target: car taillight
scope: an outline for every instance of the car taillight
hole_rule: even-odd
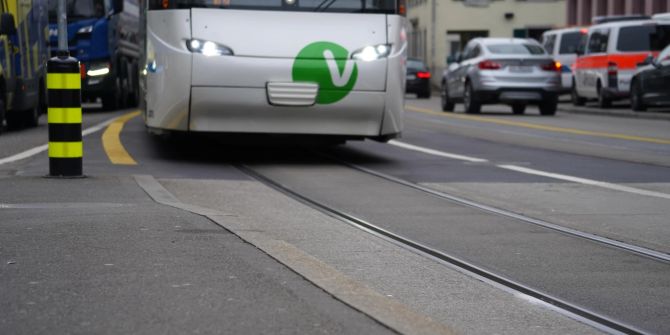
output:
[[[431,73],[429,72],[417,72],[416,75],[417,78],[422,79],[427,79],[431,78]]]
[[[560,62],[552,61],[553,62],[546,63],[541,66],[542,70],[549,71],[557,71],[557,72],[561,71],[561,68],[562,66]]]
[[[484,70],[498,70],[502,68],[501,64],[490,60],[483,60],[485,61],[481,61],[478,65],[479,69]]]
[[[81,63],[80,63],[80,75],[81,79],[85,79],[86,75],[86,69],[85,64]]]

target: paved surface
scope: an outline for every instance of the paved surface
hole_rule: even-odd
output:
[[[123,129],[121,141],[138,165],[113,165],[103,149],[99,132],[85,137],[85,179],[65,180],[45,179],[47,154],[0,165],[0,243],[0,333],[37,333],[59,328],[64,333],[326,333],[422,333],[585,334],[599,331],[526,297],[505,290],[329,217],[252,180],[234,166],[244,164],[277,177],[280,181],[403,234],[584,306],[590,307],[643,328],[666,333],[664,318],[668,313],[667,265],[623,252],[439,201],[352,171],[313,152],[324,153],[430,187],[569,227],[668,253],[667,197],[670,193],[670,133],[664,121],[566,113],[540,118],[532,107],[526,116],[514,116],[503,106],[488,106],[480,116],[441,113],[437,98],[426,100],[409,99],[403,142],[434,151],[428,153],[375,142],[355,142],[333,149],[278,146],[229,145],[217,138],[162,141],[147,136],[140,119],[132,119]],[[10,132],[0,136],[0,160],[46,142],[45,127]],[[156,194],[138,184],[139,177],[156,182],[159,198],[173,199],[171,207],[156,203]],[[85,127],[126,112],[85,114]],[[515,166],[536,172],[509,169],[504,166]]]
[[[210,334],[225,333],[393,333],[389,329],[345,305],[241,239],[200,216],[156,204],[129,177],[93,177],[76,180],[47,179],[39,177],[1,178],[0,214],[2,218],[0,228],[0,334],[64,333]]]

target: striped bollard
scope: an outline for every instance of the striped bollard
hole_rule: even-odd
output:
[[[49,142],[48,146],[49,162],[49,177],[83,177],[82,111],[81,104],[81,84],[80,65],[78,60],[70,56],[65,52],[49,60],[47,64],[48,119]]]

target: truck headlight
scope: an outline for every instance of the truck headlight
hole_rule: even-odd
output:
[[[92,32],[93,28],[93,26],[91,25],[87,26],[85,26],[80,28],[77,32],[77,34],[90,34]]]
[[[215,56],[230,55],[234,55],[233,51],[229,47],[215,43],[216,42],[202,40],[198,39],[192,39],[187,41],[187,46],[188,50],[194,53],[200,53],[206,56]]]
[[[110,67],[108,63],[101,63],[97,64],[92,64],[87,71],[87,75],[90,77],[103,76],[109,74],[110,70]]]
[[[351,58],[355,60],[370,61],[388,57],[391,51],[391,45],[387,44],[378,44],[380,45],[368,46],[357,50],[352,53]]]

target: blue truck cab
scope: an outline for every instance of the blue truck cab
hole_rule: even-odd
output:
[[[67,20],[68,46],[70,55],[78,59],[82,67],[82,100],[93,102],[100,98],[104,108],[109,110],[134,106],[138,103],[139,95],[138,89],[139,77],[138,67],[139,51],[139,0],[66,0],[67,8]],[[49,30],[51,51],[54,55],[58,49],[57,9],[58,0],[49,0]]]
[[[10,128],[26,126],[38,126],[39,116],[46,111],[46,61],[48,56],[47,15],[47,0],[0,0],[0,132],[4,127],[5,120]]]

